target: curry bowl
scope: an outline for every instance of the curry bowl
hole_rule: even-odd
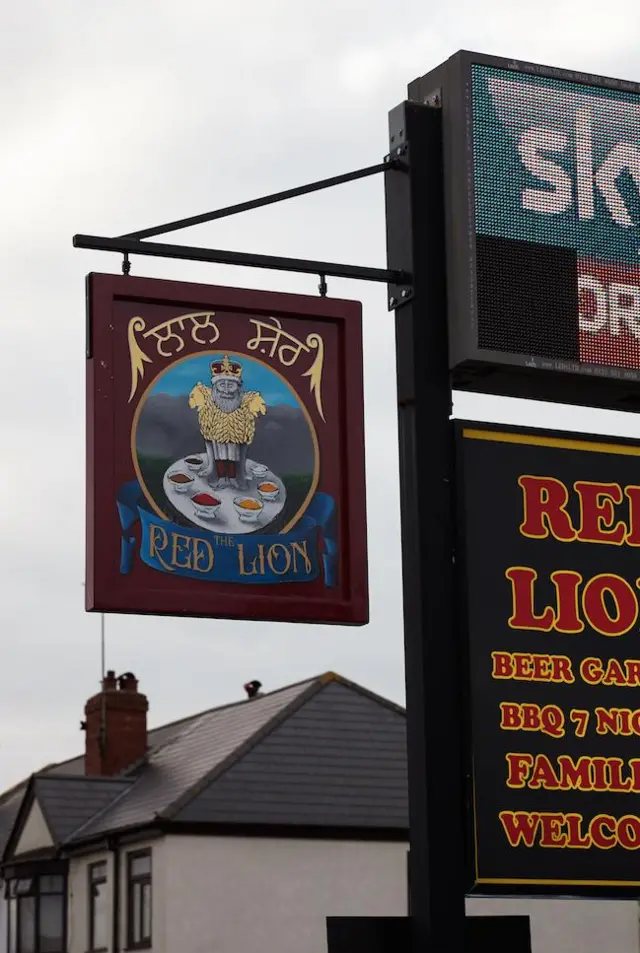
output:
[[[195,455],[191,455],[186,457],[184,461],[188,469],[193,472],[196,472],[202,468],[204,464],[202,457]]]
[[[176,492],[185,493],[193,487],[194,479],[186,473],[179,471],[175,471],[169,474],[167,478],[170,485]]]
[[[236,513],[241,521],[246,522],[255,522],[263,511],[264,505],[261,501],[249,496],[239,496],[234,498],[233,505]]]
[[[273,481],[266,480],[258,484],[258,492],[261,498],[266,501],[273,501],[277,499],[279,494],[279,487]]]
[[[211,519],[215,518],[222,504],[221,500],[209,493],[196,493],[191,499],[195,511],[198,516]]]

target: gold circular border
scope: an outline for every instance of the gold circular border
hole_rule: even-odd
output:
[[[284,534],[294,527],[306,510],[317,488],[319,480],[320,456],[319,445],[315,428],[307,407],[288,380],[278,371],[257,358],[236,351],[216,349],[201,352],[188,355],[174,362],[169,366],[159,371],[149,383],[142,394],[135,411],[131,427],[130,442],[132,459],[137,478],[147,500],[156,514],[166,521],[171,522],[167,515],[160,510],[147,488],[138,463],[135,439],[141,409],[146,401],[148,393],[160,377],[171,368],[188,360],[202,356],[224,354],[257,363],[278,377],[294,396],[298,404],[302,409],[312,437],[314,453],[314,472],[311,486],[304,501],[295,515],[279,534]],[[235,535],[229,534],[219,533],[219,535]]]

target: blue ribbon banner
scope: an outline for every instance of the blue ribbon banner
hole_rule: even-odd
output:
[[[131,572],[137,541],[130,531],[138,521],[141,527],[140,558],[149,567],[177,577],[186,577],[221,583],[270,584],[314,581],[322,573],[326,587],[334,588],[337,583],[338,550],[335,535],[336,506],[333,497],[319,492],[314,495],[304,515],[290,532],[282,534],[221,534],[178,525],[151,512],[138,480],[122,485],[117,495],[117,506],[122,528],[120,571],[123,575]]]

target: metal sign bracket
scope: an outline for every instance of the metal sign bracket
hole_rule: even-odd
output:
[[[146,239],[230,216],[377,174],[404,168],[404,149],[398,148],[385,157],[381,163],[315,182],[202,214],[132,232],[113,238],[92,235],[76,234],[73,238],[74,247],[87,249],[116,252],[123,255],[122,274],[129,274],[131,267],[130,256],[135,254],[311,274],[317,274],[319,278],[318,292],[323,297],[327,295],[327,276],[386,283],[398,289],[398,296],[405,300],[411,292],[412,276],[404,271],[383,269],[321,261],[298,259],[148,241]]]

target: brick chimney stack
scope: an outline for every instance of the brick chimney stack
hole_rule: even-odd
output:
[[[116,678],[115,672],[110,670],[103,679],[101,692],[90,698],[85,705],[85,775],[106,777],[115,775],[126,769],[145,755],[147,747],[147,722],[148,698],[138,691],[138,681],[132,673],[128,672]]]

